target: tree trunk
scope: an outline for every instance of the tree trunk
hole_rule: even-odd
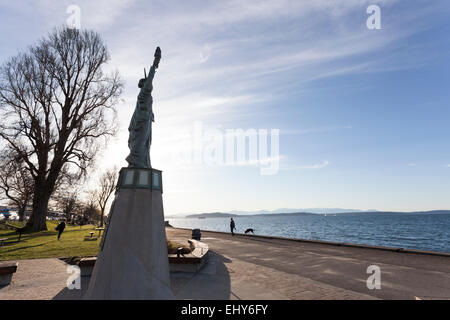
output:
[[[71,222],[71,216],[70,211],[66,210],[65,215],[66,222],[69,223]]]
[[[104,213],[105,209],[103,209],[105,208],[101,209],[101,214],[100,227],[103,227],[104,225]]]
[[[46,190],[39,190],[36,187],[33,199],[33,206],[32,213],[29,220],[27,221],[26,228],[33,232],[44,231],[42,230],[47,230],[46,221],[47,212],[50,195]]]
[[[25,213],[27,205],[27,200],[20,208],[18,212],[19,220],[19,221],[23,221],[25,216]]]
[[[56,160],[54,159],[49,173],[47,179],[45,177],[45,173],[42,173],[35,178],[34,182],[33,205],[31,216],[26,225],[25,228],[33,232],[47,230],[46,221],[49,200],[53,192],[56,181],[61,168],[60,162],[55,163]],[[46,160],[42,162],[46,163]]]

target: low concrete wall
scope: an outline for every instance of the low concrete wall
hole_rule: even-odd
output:
[[[178,258],[176,254],[170,254],[168,258],[169,260],[169,272],[183,272],[194,273],[199,271],[206,263],[208,258],[209,248],[207,244],[191,239],[194,249],[192,252],[181,257]],[[80,276],[91,276],[94,269],[95,264],[97,260],[97,257],[88,257],[80,260],[78,264],[80,268]]]
[[[202,259],[201,258],[199,262],[195,262],[191,263],[190,262],[180,263],[169,263],[169,271],[172,272],[180,272],[195,273],[199,271],[206,264],[207,260],[207,256],[204,256],[206,257]]]
[[[97,257],[87,257],[89,258],[84,258],[80,260],[79,264],[78,264],[80,268],[80,275],[83,276],[91,276],[92,273],[94,268]]]
[[[9,285],[12,279],[13,275],[17,270],[18,264],[18,262],[14,261],[7,261],[5,262],[0,262],[0,286],[5,286]]]
[[[175,255],[169,255],[169,268],[170,272],[185,272],[194,273],[199,271],[206,263],[208,259],[209,253],[209,248],[207,244],[191,239],[190,238],[190,243],[194,246],[194,250],[189,254],[182,257],[178,257]]]

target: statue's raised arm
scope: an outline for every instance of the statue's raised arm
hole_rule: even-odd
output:
[[[144,78],[140,79],[138,86],[140,90],[137,100],[136,107],[129,125],[129,137],[128,144],[130,151],[130,153],[126,159],[130,167],[145,168],[151,168],[151,165],[149,151],[151,142],[152,122],[154,119],[152,108],[152,104],[153,100],[151,94],[153,87],[153,79],[155,74],[155,70],[158,68],[161,57],[161,51],[158,46],[154,55],[154,61],[147,76],[144,68]]]
[[[154,60],[153,64],[150,69],[148,76],[147,75],[144,67],[144,78],[140,80],[138,86],[139,88],[143,88],[145,86],[151,89],[152,82],[154,77],[155,71],[158,67],[161,59],[161,51],[160,47],[157,47],[154,56]]]
[[[155,52],[154,57],[153,67],[156,69],[158,68],[161,57],[161,51],[160,47],[157,47]]]

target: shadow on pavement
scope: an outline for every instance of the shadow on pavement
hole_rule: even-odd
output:
[[[67,287],[60,291],[53,299],[54,300],[81,300],[83,295],[87,290],[89,284],[90,276],[82,276],[84,277],[80,277],[81,281],[80,283],[81,285],[81,289],[71,289],[67,288]]]
[[[207,263],[197,273],[175,272],[170,272],[171,287],[176,299],[193,299],[206,300],[215,299],[226,300],[230,299],[230,278],[226,263],[231,263],[231,260],[210,250]],[[63,288],[52,300],[80,300],[88,289],[90,277],[88,275],[81,278],[81,289],[73,289]],[[235,299],[240,297],[234,296]]]
[[[172,288],[177,300],[189,299],[200,300],[211,300],[215,299],[220,300],[229,300],[231,292],[229,271],[225,264],[233,262],[231,260],[210,250],[208,261],[204,267],[197,274],[179,273],[171,273],[171,278]]]

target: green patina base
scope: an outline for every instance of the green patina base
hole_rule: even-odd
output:
[[[126,188],[131,189],[146,189],[157,190],[162,192],[162,171],[155,169],[127,167],[123,167],[120,171],[117,185],[116,189]]]

